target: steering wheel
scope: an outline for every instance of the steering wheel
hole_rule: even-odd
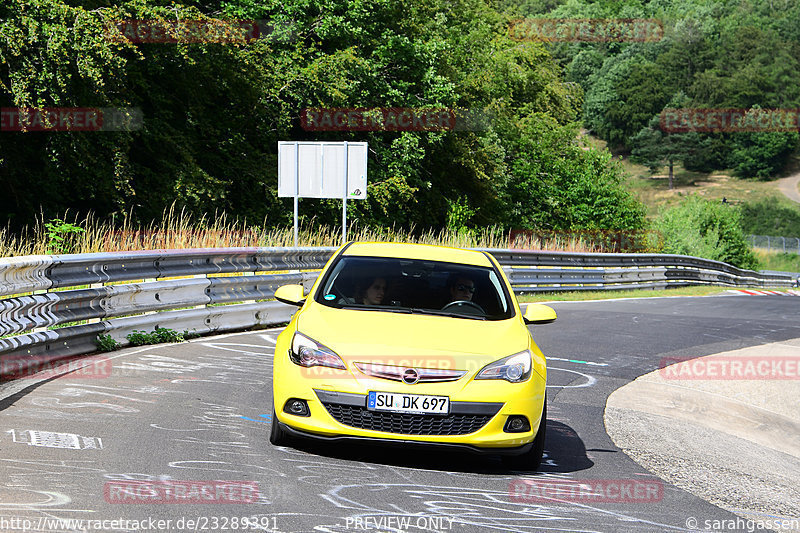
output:
[[[445,311],[451,308],[458,308],[467,311],[471,310],[475,310],[485,315],[486,314],[482,307],[474,302],[467,300],[456,300],[445,305],[441,310]]]

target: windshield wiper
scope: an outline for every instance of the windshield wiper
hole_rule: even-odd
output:
[[[428,309],[416,308],[412,308],[410,311],[416,314],[425,314],[439,316],[445,316],[455,318],[464,318],[478,320],[486,320],[485,316],[466,314],[456,313],[449,311],[445,311]]]
[[[381,306],[371,305],[350,304],[346,304],[339,307],[342,309],[370,310],[398,313],[411,314],[412,310],[408,308],[402,307]]]
[[[441,316],[456,318],[463,318],[484,321],[488,319],[484,316],[457,313],[449,311],[444,311],[431,309],[415,308],[371,305],[350,304],[344,304],[337,308],[343,309],[366,310],[408,314],[419,314]]]

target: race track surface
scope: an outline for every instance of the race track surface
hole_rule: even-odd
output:
[[[607,395],[633,379],[657,368],[664,357],[697,357],[728,350],[800,337],[800,298],[723,296],[554,303],[560,319],[553,324],[531,327],[536,341],[548,357],[548,417],[545,463],[540,473],[509,472],[498,459],[443,451],[386,449],[362,445],[305,444],[296,448],[275,448],[268,441],[271,406],[271,357],[277,330],[240,333],[174,345],[131,348],[110,354],[111,373],[101,376],[67,375],[32,383],[0,404],[0,531],[69,531],[84,529],[108,531],[440,531],[473,532],[596,531],[606,532],[687,531],[687,519],[710,520],[732,520],[735,516],[656,478],[615,447],[602,424]],[[601,500],[583,495],[520,497],[518,489],[536,483],[581,482],[606,487],[619,480],[654,483],[660,487],[656,497]],[[119,487],[142,488],[136,499],[122,497]],[[57,519],[87,520],[70,524]]]

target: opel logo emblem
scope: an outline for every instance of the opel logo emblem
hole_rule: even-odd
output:
[[[416,384],[419,380],[419,374],[415,369],[409,368],[404,371],[402,377],[403,382],[410,385]]]

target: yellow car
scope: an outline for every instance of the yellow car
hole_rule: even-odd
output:
[[[273,370],[273,411],[270,441],[275,445],[287,445],[296,437],[330,440],[353,439],[383,443],[436,445],[499,455],[512,467],[533,470],[540,464],[544,445],[546,410],[546,360],[527,329],[527,324],[552,322],[556,317],[555,310],[540,304],[530,304],[523,315],[501,266],[489,253],[436,246],[392,243],[348,243],[338,250],[328,262],[307,296],[300,285],[284,285],[275,292],[275,299],[301,307],[277,339]]]

